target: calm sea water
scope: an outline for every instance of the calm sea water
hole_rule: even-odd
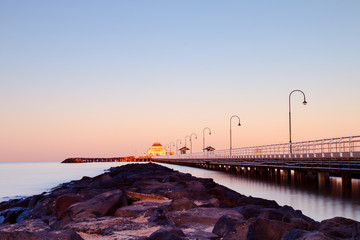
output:
[[[62,183],[80,179],[84,176],[93,177],[102,173],[107,169],[114,166],[123,165],[127,163],[92,163],[70,164],[63,164],[59,162],[0,162],[0,202],[13,198],[17,198],[39,194],[45,191],[48,191],[52,188]]]
[[[330,178],[330,184],[324,185],[320,183],[301,186],[296,186],[291,182],[270,182],[263,179],[252,179],[239,175],[202,169],[166,164],[160,164],[170,168],[204,178],[212,178],[216,182],[240,193],[249,196],[257,197],[274,200],[281,205],[288,205],[300,210],[306,215],[314,219],[319,221],[337,216],[342,216],[360,221],[360,184],[359,180],[352,180],[352,189],[351,193],[342,191],[341,179],[337,178]],[[41,193],[47,191],[63,182],[80,179],[84,176],[92,177],[100,174],[110,167],[124,165],[128,163],[92,163],[70,164],[62,164],[58,162],[30,162],[28,163],[0,163],[0,202],[13,198],[18,198]]]
[[[270,182],[266,179],[256,179],[245,176],[223,172],[190,167],[165,164],[160,164],[185,173],[189,173],[195,176],[203,178],[212,178],[216,182],[240,193],[247,196],[259,197],[266,199],[274,200],[280,205],[287,205],[291,206],[295,209],[301,210],[304,214],[318,221],[335,217],[340,216],[360,221],[360,181],[356,179],[352,179],[352,192],[342,190],[341,178],[331,177],[329,184],[321,183],[298,185],[293,181],[290,182],[286,181]]]

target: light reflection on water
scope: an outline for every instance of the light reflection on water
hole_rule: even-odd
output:
[[[360,182],[357,178],[352,180],[352,192],[343,191],[341,178],[331,177],[327,185],[323,182],[314,182],[301,185],[295,182],[293,176],[291,182],[278,180],[277,182],[272,182],[266,179],[256,179],[241,175],[223,172],[190,167],[166,164],[160,164],[182,172],[189,173],[195,176],[203,178],[212,178],[216,182],[247,196],[257,197],[274,200],[280,205],[288,205],[300,210],[306,215],[318,221],[335,217],[340,216],[360,221]]]

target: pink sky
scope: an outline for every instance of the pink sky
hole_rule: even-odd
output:
[[[106,5],[94,2],[84,5],[80,3],[29,3],[17,4],[8,1],[0,3],[1,52],[0,91],[0,161],[60,161],[69,157],[111,157],[143,154],[156,140],[164,145],[179,139],[183,142],[186,135],[196,133],[199,139],[193,142],[194,153],[202,149],[202,128],[211,127],[212,135],[207,137],[207,143],[218,149],[229,149],[229,120],[232,115],[239,115],[242,127],[233,126],[233,148],[237,147],[288,142],[288,94],[295,89],[301,89],[307,96],[308,106],[302,106],[302,95],[297,93],[292,96],[293,141],[311,140],[360,134],[359,124],[360,120],[360,67],[360,22],[358,1],[349,1],[340,4],[336,1],[259,3],[231,1],[226,3],[205,1],[144,4],[140,6],[131,2],[118,2]]]

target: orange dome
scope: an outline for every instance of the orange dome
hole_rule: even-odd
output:
[[[161,147],[163,146],[159,143],[155,143],[151,146],[157,146]]]

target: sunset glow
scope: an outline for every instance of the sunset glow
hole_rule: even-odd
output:
[[[211,127],[211,135],[206,135],[206,144],[218,150],[229,148],[229,118],[237,114],[241,119],[241,127],[232,126],[232,148],[289,142],[288,96],[292,90],[301,89],[306,95],[307,106],[303,106],[303,97],[299,92],[291,96],[292,142],[344,136],[359,135],[360,107],[360,28],[359,1],[232,1],[110,1],[106,3],[99,1],[6,1],[0,1],[0,67],[0,161],[61,161],[70,157],[113,157],[145,154],[153,142],[161,142],[164,146],[195,132],[198,137],[192,141],[193,152],[202,152],[203,127]]]

